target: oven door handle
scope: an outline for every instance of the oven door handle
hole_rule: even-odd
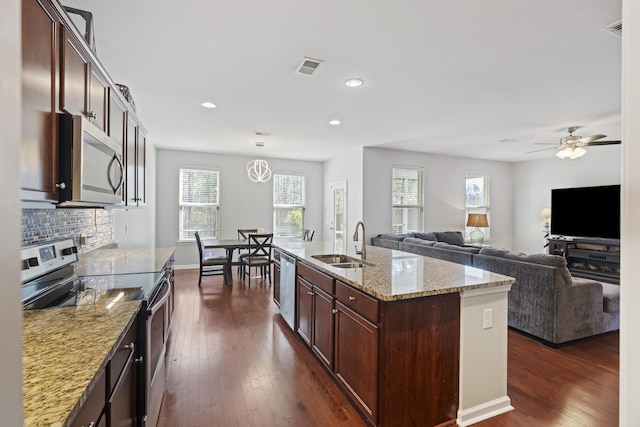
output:
[[[170,289],[171,285],[170,282],[163,278],[163,283],[160,285],[166,290],[163,296],[156,300],[151,303],[148,309],[148,315],[153,316],[159,308],[163,306],[168,299],[170,295]]]

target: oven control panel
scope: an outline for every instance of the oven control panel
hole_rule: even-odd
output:
[[[77,261],[78,257],[77,248],[73,238],[69,238],[59,240],[46,242],[28,246],[21,248],[21,282],[24,283]]]

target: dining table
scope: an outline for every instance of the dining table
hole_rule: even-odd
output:
[[[232,285],[232,267],[240,264],[240,260],[233,261],[233,255],[236,250],[241,249],[246,249],[250,248],[249,240],[239,239],[208,239],[203,241],[204,250],[211,249],[225,249],[227,261],[225,268],[227,269],[227,274],[225,274],[225,285]]]

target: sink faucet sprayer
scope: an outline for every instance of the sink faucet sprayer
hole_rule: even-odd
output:
[[[366,258],[366,248],[364,238],[365,240],[365,227],[364,222],[360,221],[356,224],[355,231],[353,237],[353,241],[356,242],[359,240],[358,230],[359,226],[362,226],[362,231],[363,237],[362,248],[359,252],[356,245],[354,245],[356,249],[356,253],[357,255],[361,255],[361,257],[364,261]]]

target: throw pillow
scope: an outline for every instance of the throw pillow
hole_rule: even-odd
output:
[[[474,247],[464,247],[456,245],[449,244],[444,242],[438,242],[434,244],[434,247],[455,251],[469,253],[474,254],[478,254],[480,250],[480,248]]]
[[[461,232],[457,231],[447,231],[445,232],[436,232],[434,233],[436,237],[439,242],[449,243],[449,244],[462,246],[465,242],[464,243],[464,238]]]
[[[425,246],[432,246],[437,243],[436,241],[428,240],[424,240],[420,238],[408,237],[403,240],[404,243],[408,243],[417,244]]]
[[[414,237],[419,239],[431,241],[436,241],[438,240],[435,233],[431,232],[426,233],[418,232],[414,232]]]

